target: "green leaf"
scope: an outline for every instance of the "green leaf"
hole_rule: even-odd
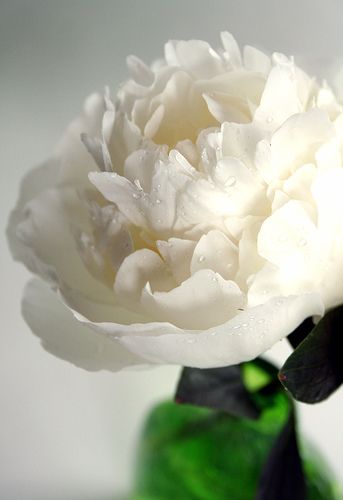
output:
[[[252,392],[256,392],[264,387],[268,384],[272,382],[273,378],[275,375],[275,369],[271,372],[266,370],[265,365],[262,365],[261,362],[266,363],[262,360],[258,360],[258,359],[253,362],[247,363],[243,363],[241,366],[241,371],[244,385],[248,391]]]
[[[263,411],[259,420],[240,419],[223,413],[187,405],[177,405],[171,402],[163,403],[154,408],[147,421],[139,449],[134,492],[130,500],[252,500],[256,497],[260,482],[260,475],[275,443],[275,439],[288,421],[290,403],[286,395],[280,391],[272,396],[272,403]],[[307,479],[306,486],[307,500],[332,500],[336,498],[328,481],[321,477],[321,471],[313,467],[315,483]],[[274,496],[263,499],[293,499],[297,496]],[[285,462],[284,467],[289,467],[289,462]]]
[[[297,500],[303,500],[306,496],[306,485],[301,458],[299,453],[296,435],[294,413],[292,410],[287,422],[279,434],[274,443],[262,471],[256,500],[275,500],[273,499],[284,500],[288,499]]]
[[[299,345],[288,359],[282,368],[279,375],[280,380],[286,389],[289,390],[293,397],[299,401],[313,404],[322,401],[331,395],[343,382],[343,305],[328,312],[318,323]]]
[[[146,425],[138,459],[135,490],[131,500],[218,500],[226,499],[245,500],[303,500],[306,491],[307,500],[331,500],[335,498],[330,485],[321,475],[318,467],[304,468],[313,472],[307,476],[303,476],[303,466],[298,449],[294,422],[293,403],[277,381],[277,370],[266,361],[256,360],[230,369],[201,370],[185,369],[182,375],[178,390],[182,387],[182,396],[191,400],[226,408],[231,414],[220,411],[183,404],[163,403],[153,410]],[[258,411],[259,419],[239,418],[232,413],[241,413],[238,397],[241,393],[243,381],[247,384],[243,397],[249,396],[249,400]],[[220,396],[229,399],[220,402]],[[230,394],[230,389],[235,393],[234,398]],[[211,398],[211,389],[215,395]]]
[[[179,381],[176,392],[175,401],[182,404],[186,403],[218,410],[224,411],[236,416],[251,418],[257,418],[260,412],[251,397],[243,382],[241,367],[237,365],[223,368],[210,369],[184,368]]]
[[[311,317],[309,317],[302,322],[287,338],[291,345],[294,349],[307,337],[312,330],[314,326],[314,325],[313,321]]]

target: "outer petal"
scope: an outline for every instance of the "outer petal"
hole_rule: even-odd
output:
[[[98,94],[92,94],[85,101],[83,112],[80,116],[70,124],[62,138],[56,149],[57,154],[60,158],[61,163],[60,178],[62,182],[71,183],[75,182],[79,186],[83,185],[89,188],[90,184],[87,177],[87,173],[97,168],[96,164],[80,139],[81,133],[96,137],[101,135],[101,127],[103,115],[105,111],[105,107],[104,98]]]
[[[77,321],[67,307],[60,302],[56,294],[39,280],[32,280],[26,287],[22,307],[24,317],[34,334],[40,338],[43,346],[46,350],[58,357],[70,362],[81,368],[91,371],[105,370],[116,371],[126,366],[145,363],[142,359],[130,352],[117,342],[95,332],[86,325]]]
[[[243,312],[222,325],[203,331],[182,330],[168,323],[150,323],[125,326],[112,323],[99,323],[93,325],[111,337],[118,338],[120,342],[132,352],[154,363],[179,364],[192,367],[207,368],[224,366],[235,364],[255,358],[268,349],[279,340],[286,336],[306,318],[313,315],[323,315],[324,307],[319,294],[314,293],[295,296],[273,298],[265,304],[257,306]]]
[[[168,64],[178,66],[184,69],[188,72],[195,78],[210,78],[223,71],[222,62],[219,56],[211,47],[208,43],[200,40],[178,41],[171,40],[165,46],[165,57]]]
[[[276,64],[270,72],[267,81],[262,97],[260,105],[255,115],[255,119],[261,126],[265,126],[266,130],[274,131],[288,118],[292,115],[306,110],[309,100],[314,88],[314,84],[308,76],[295,66],[293,62],[281,54],[274,54],[273,59]]]
[[[20,243],[20,252],[18,256],[31,271],[50,281],[62,281],[77,289],[86,291],[88,296],[100,298],[106,302],[110,302],[112,293],[109,289],[93,278],[84,265],[79,254],[75,240],[69,226],[74,222],[66,216],[61,195],[62,191],[56,188],[46,190],[25,205],[22,211],[23,215],[22,219],[15,229],[16,241]]]
[[[244,65],[246,69],[252,71],[256,71],[266,75],[270,72],[271,66],[271,62],[270,57],[258,49],[248,45],[246,45],[243,51]]]
[[[33,199],[45,190],[50,188],[56,182],[58,174],[58,163],[56,159],[52,159],[30,171],[24,178],[21,184],[19,199],[16,207],[11,213],[7,229],[7,233],[10,249],[15,259],[23,262],[30,270],[39,274],[49,280],[55,280],[54,271],[52,267],[40,261],[35,254],[32,248],[24,244],[22,240],[18,237],[17,230],[17,226],[22,223],[27,217],[27,212],[25,212],[25,206]]]
[[[221,33],[221,40],[225,51],[225,55],[228,61],[232,67],[240,67],[242,64],[241,55],[239,47],[236,41],[230,32],[225,31]]]

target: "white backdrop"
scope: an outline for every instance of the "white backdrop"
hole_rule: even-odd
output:
[[[170,38],[204,38],[216,46],[219,42],[219,30],[230,29],[241,44],[247,43],[295,55],[308,68],[321,73],[328,63],[337,57],[342,58],[341,27],[343,4],[340,0],[257,0],[187,0],[111,0],[0,0],[0,116],[1,166],[0,227],[3,235],[9,210],[15,203],[20,179],[27,170],[48,156],[65,126],[79,112],[85,95],[109,83],[113,89],[126,77],[125,56],[133,53],[149,61],[161,55],[164,41]],[[0,423],[0,499],[12,500],[109,500],[115,493],[126,492],[131,477],[135,443],[144,414],[154,401],[172,394],[179,369],[165,367],[144,372],[100,373],[90,374],[53,357],[44,351],[23,321],[20,314],[20,296],[28,274],[20,264],[11,261],[4,236],[1,236],[1,316],[0,384],[1,400]],[[320,448],[343,482],[343,434],[341,430],[343,389],[326,402],[313,408],[301,406],[301,423],[303,430]],[[280,359],[288,348],[280,344],[274,355]]]

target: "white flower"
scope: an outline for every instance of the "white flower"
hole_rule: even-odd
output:
[[[244,47],[243,58],[232,36],[225,32],[222,36],[223,50],[217,53],[203,41],[183,41],[166,43],[164,60],[149,67],[134,57],[127,59],[132,79],[122,85],[114,102],[107,91],[104,97],[93,95],[86,102],[83,115],[69,127],[53,159],[28,175],[24,182],[19,204],[11,217],[9,234],[13,255],[50,284],[51,290],[36,279],[26,289],[23,310],[27,321],[49,351],[86,369],[114,369],[144,362],[181,364],[186,366],[213,367],[234,364],[258,356],[288,334],[306,318],[343,302],[343,195],[343,111],[327,84],[320,86],[281,53],[270,57],[251,47]]]

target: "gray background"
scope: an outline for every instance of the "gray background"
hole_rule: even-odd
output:
[[[148,62],[161,55],[163,43],[169,38],[201,38],[218,45],[220,29],[230,29],[241,44],[248,43],[294,55],[310,69],[322,73],[332,60],[343,57],[342,31],[343,3],[338,0],[273,0],[175,1],[131,0],[121,1],[57,0],[0,0],[0,115],[1,167],[0,226],[3,235],[9,210],[15,203],[20,179],[27,170],[48,156],[64,128],[79,111],[86,95],[109,84],[114,88],[126,77],[125,56],[133,52]],[[172,393],[178,368],[161,368],[143,372],[105,373],[89,374],[47,354],[29,332],[20,315],[20,296],[28,275],[24,268],[11,260],[4,237],[1,236],[1,317],[0,383],[1,399],[0,422],[0,498],[8,500],[106,500],[127,489],[131,478],[135,443],[144,414],[153,402]],[[343,436],[342,431],[343,393],[343,389],[327,402],[312,408],[301,406],[301,430],[315,442],[343,482]],[[282,359],[288,347],[280,343],[273,356]]]

